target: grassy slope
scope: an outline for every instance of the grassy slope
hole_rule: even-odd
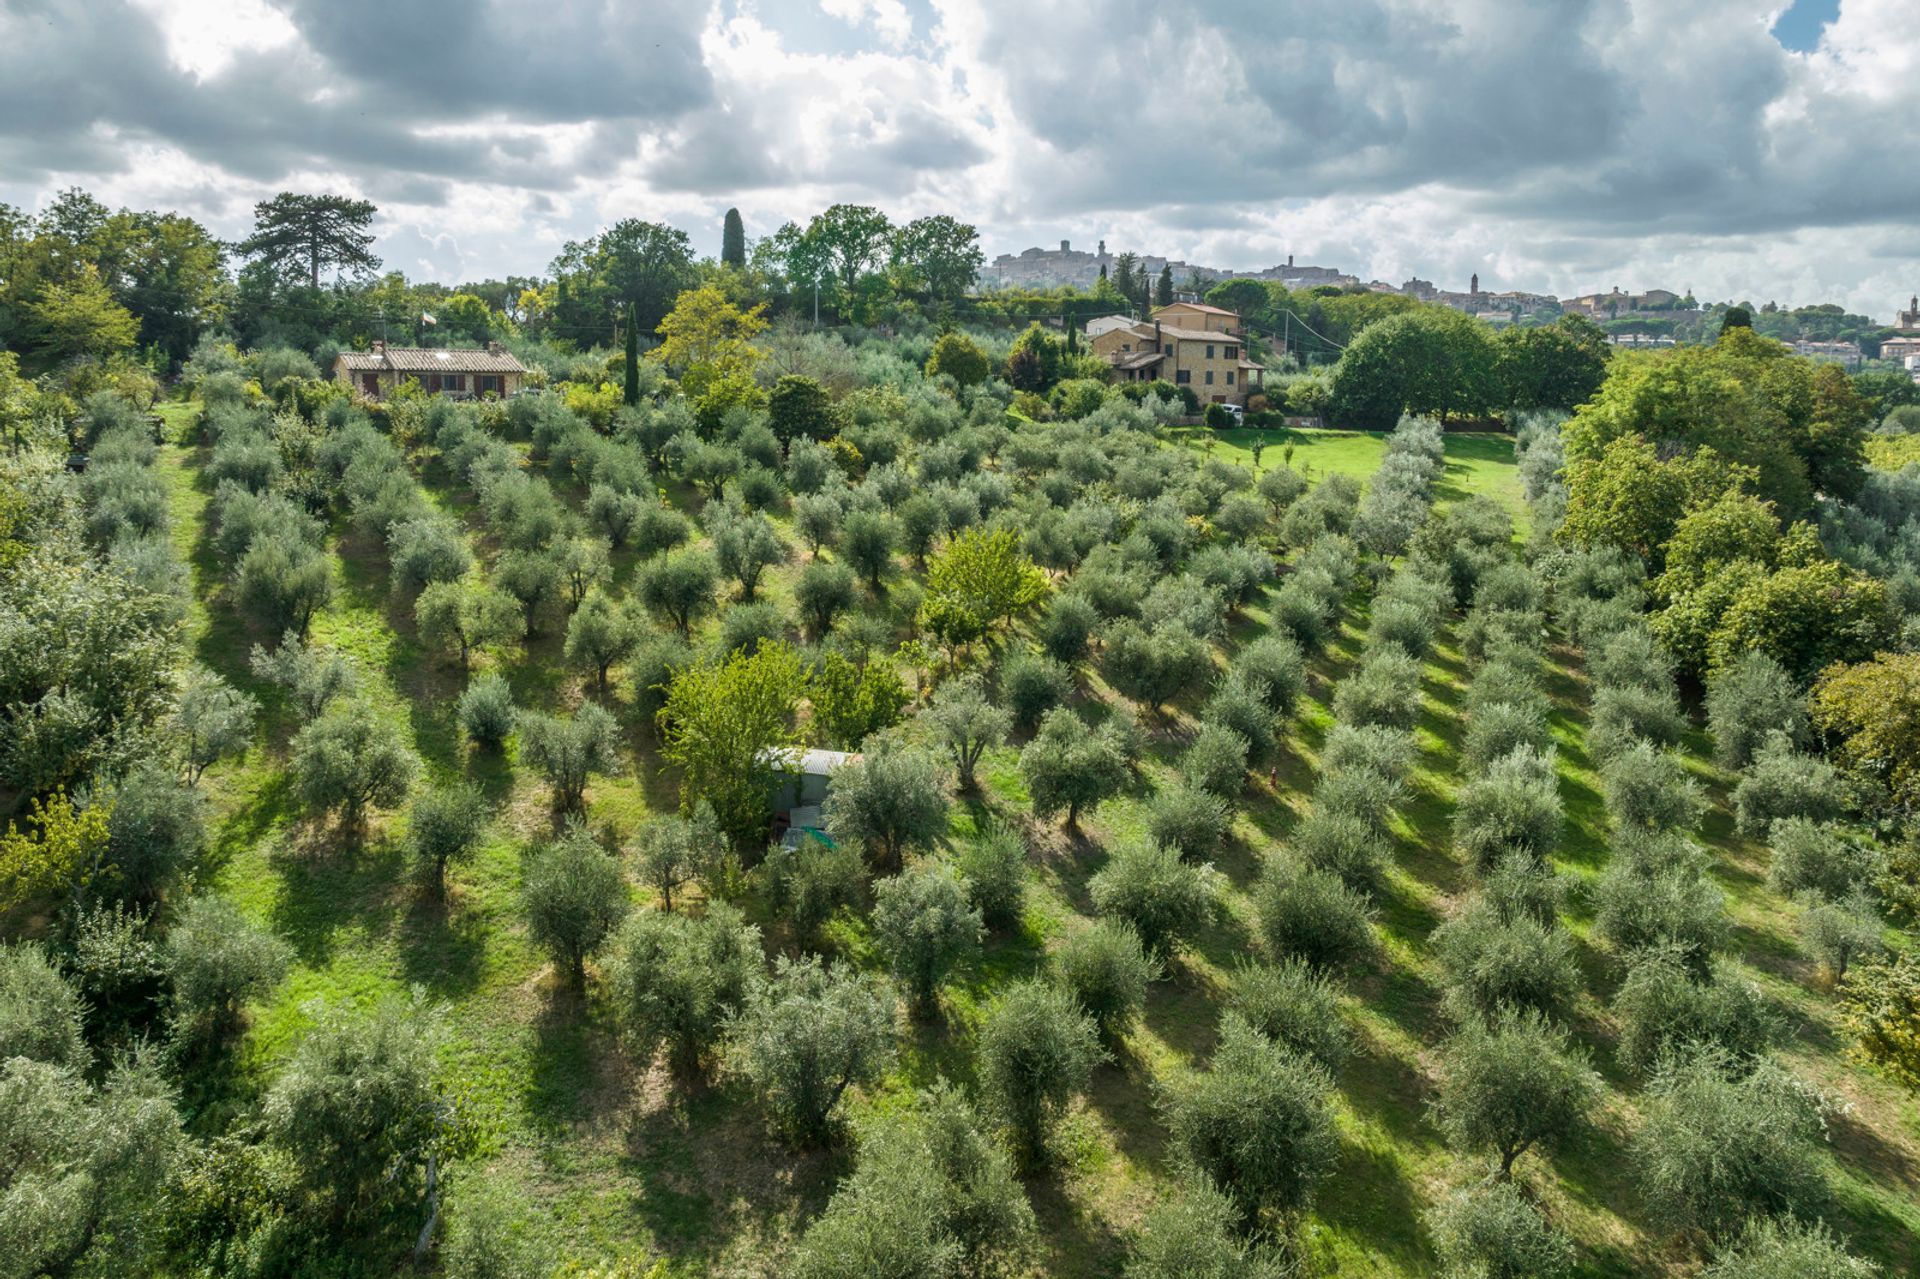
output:
[[[688,1273],[766,1274],[794,1229],[824,1202],[847,1154],[793,1155],[768,1137],[747,1097],[727,1083],[689,1098],[623,1055],[595,1003],[581,1009],[558,991],[515,920],[520,844],[550,829],[542,789],[504,761],[465,756],[448,719],[461,680],[419,653],[408,616],[388,605],[383,556],[348,535],[330,538],[343,588],[315,635],[354,654],[383,705],[406,725],[435,775],[467,772],[499,805],[486,850],[457,876],[449,909],[422,908],[403,881],[393,819],[377,820],[365,849],[347,850],[297,814],[280,766],[291,717],[245,670],[249,631],[232,613],[205,541],[204,453],[169,447],[161,457],[175,492],[176,535],[196,574],[198,656],[268,704],[265,744],[209,776],[218,815],[213,885],[294,942],[299,959],[290,981],[261,1009],[232,1077],[203,1081],[188,1101],[207,1130],[263,1086],[311,1016],[311,1000],[364,999],[417,987],[450,1009],[450,1067],[487,1137],[481,1161],[454,1174],[454,1200],[484,1180],[523,1191],[539,1208],[529,1227],[561,1255],[668,1254]],[[1342,1162],[1305,1231],[1312,1253],[1340,1275],[1423,1275],[1433,1270],[1420,1210],[1470,1166],[1448,1154],[1427,1112],[1442,1021],[1424,938],[1467,885],[1448,838],[1466,665],[1444,642],[1426,669],[1421,766],[1401,824],[1398,862],[1382,900],[1383,960],[1347,984],[1361,1051],[1341,1078]],[[1205,1063],[1227,975],[1254,947],[1248,894],[1261,857],[1304,811],[1334,683],[1357,659],[1366,616],[1357,598],[1338,639],[1315,664],[1313,687],[1276,780],[1256,779],[1221,867],[1230,885],[1222,918],[1153,990],[1147,1011],[1067,1126],[1064,1166],[1030,1186],[1044,1228],[1041,1273],[1094,1276],[1114,1273],[1127,1229],[1168,1182],[1167,1154],[1153,1111],[1154,1086]],[[1735,837],[1724,809],[1726,785],[1692,741],[1693,763],[1719,802],[1705,834],[1719,856],[1743,958],[1792,1018],[1795,1067],[1854,1106],[1833,1128],[1843,1224],[1859,1246],[1903,1274],[1920,1262],[1920,1214],[1911,1192],[1920,1164],[1915,1104],[1841,1062],[1828,999],[1793,942],[1792,911],[1765,888],[1763,851]],[[991,810],[1028,825],[1035,845],[1032,901],[1019,934],[995,939],[953,985],[943,1026],[904,1025],[901,1064],[869,1106],[940,1073],[964,1078],[978,1008],[999,982],[1038,969],[1049,938],[1085,924],[1088,880],[1110,844],[1139,831],[1144,797],[1165,778],[1191,724],[1191,706],[1158,723],[1143,783],[1090,819],[1080,840],[1029,822],[1013,745],[989,755],[982,800],[955,806],[953,839],[962,841]],[[1592,981],[1577,1027],[1611,1084],[1604,1113],[1589,1141],[1549,1163],[1529,1155],[1527,1176],[1552,1215],[1580,1240],[1583,1275],[1683,1273],[1687,1254],[1642,1234],[1625,1150],[1634,1117],[1633,1085],[1611,1070],[1604,1002],[1615,976],[1577,913],[1572,919]],[[1583,749],[1586,691],[1576,656],[1561,651],[1553,689],[1569,825],[1562,866],[1591,876],[1605,860],[1604,813]],[[671,796],[636,737],[634,768],[590,789],[591,819],[625,834]],[[1449,437],[1445,499],[1480,490],[1517,505],[1509,448],[1498,437]],[[581,696],[548,636],[501,665],[525,705],[564,708]],[[1296,466],[1366,475],[1379,458],[1378,437],[1297,431]],[[459,515],[466,505],[430,464],[422,472],[430,500]],[[841,925],[847,954],[874,962],[860,926]],[[1216,455],[1247,459],[1240,432],[1225,432]],[[1242,642],[1266,624],[1256,607],[1235,631]],[[789,595],[791,566],[771,584],[774,599]]]

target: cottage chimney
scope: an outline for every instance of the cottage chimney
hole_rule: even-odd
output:
[[[503,349],[501,343],[496,340],[489,340],[486,345],[486,350],[488,354],[497,356],[503,354]]]
[[[375,355],[384,355],[386,348],[386,343],[384,339],[374,339],[371,343],[371,353]]]

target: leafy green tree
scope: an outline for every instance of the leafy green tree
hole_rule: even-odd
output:
[[[685,1081],[703,1078],[731,1018],[745,1009],[763,963],[759,931],[725,903],[714,903],[704,917],[653,911],[634,912],[615,939],[611,998],[617,1024],[645,1061],[664,1047],[672,1070]]]
[[[639,405],[641,401],[641,387],[639,353],[639,327],[637,309],[629,303],[625,317],[623,373],[623,402],[630,407]]]
[[[0,944],[0,1061],[22,1058],[80,1072],[89,1064],[90,1054],[82,1033],[82,1007],[79,992],[48,959],[40,944],[26,942],[14,945]]]
[[[488,817],[488,806],[479,791],[463,782],[429,788],[417,794],[410,805],[407,837],[408,849],[418,878],[432,895],[439,898],[445,895],[446,875],[449,866],[471,860],[478,848]]]
[[[271,275],[288,284],[304,281],[308,288],[319,289],[322,272],[329,269],[356,277],[368,277],[380,268],[380,259],[370,251],[374,237],[370,227],[377,208],[370,202],[336,195],[283,192],[254,206],[254,232],[235,246],[238,253],[259,262]]]
[[[711,804],[722,828],[738,847],[763,839],[771,821],[771,788],[786,751],[799,743],[793,720],[807,681],[798,656],[783,643],[762,644],[753,654],[736,653],[721,662],[701,662],[676,670],[658,716],[664,757],[682,769],[682,807],[689,810],[702,799]]]
[[[793,961],[781,956],[770,979],[757,983],[729,1030],[731,1062],[757,1090],[790,1140],[806,1147],[830,1138],[841,1099],[851,1085],[873,1082],[893,1059],[893,1004],[872,981],[844,967],[829,971],[813,956]]]
[[[551,320],[556,327],[585,341],[611,342],[615,317],[631,307],[639,327],[652,332],[671,309],[678,294],[693,283],[695,272],[691,241],[683,231],[667,225],[630,218],[621,220],[592,238],[565,244],[548,268],[557,292]]]
[[[551,788],[554,807],[575,812],[583,807],[585,789],[591,773],[607,773],[619,768],[619,728],[611,714],[595,703],[583,703],[570,719],[523,711],[517,717],[522,760],[543,772]]]
[[[1604,381],[1611,351],[1605,331],[1584,317],[1568,313],[1546,327],[1513,325],[1501,331],[1496,338],[1497,366],[1506,406],[1521,410],[1557,410],[1570,412],[1596,392]]]
[[[1126,756],[1110,731],[1090,729],[1070,708],[1060,707],[1048,713],[1032,741],[1020,752],[1020,769],[1031,796],[1035,813],[1044,819],[1064,811],[1067,829],[1076,829],[1081,810],[1095,807],[1121,790],[1130,773]]]
[[[1447,1045],[1438,1105],[1441,1121],[1450,1141],[1468,1151],[1491,1151],[1498,1159],[1498,1178],[1509,1179],[1515,1161],[1530,1149],[1556,1147],[1581,1129],[1598,1093],[1598,1077],[1570,1047],[1566,1032],[1538,1012],[1503,1012],[1490,1024],[1476,1019],[1467,1021]]]
[[[292,961],[292,948],[278,937],[246,919],[232,904],[220,897],[202,896],[191,899],[180,909],[165,938],[164,963],[173,988],[173,1021],[178,1034],[199,1045],[217,1046],[226,1043],[239,1028],[245,1003],[268,994],[285,975]]]
[[[927,377],[950,376],[961,387],[974,386],[986,381],[991,373],[990,363],[986,355],[972,339],[959,332],[949,332],[936,339],[924,371]]]
[[[924,290],[934,300],[955,300],[971,289],[986,258],[979,247],[977,228],[942,213],[915,219],[894,231],[891,242],[891,259],[897,273],[913,286]]]
[[[574,825],[556,842],[524,858],[521,898],[530,938],[551,955],[572,989],[584,989],[587,963],[631,909],[627,887],[617,861],[579,825]]]
[[[660,893],[664,911],[674,910],[673,893],[688,882],[713,875],[726,854],[724,839],[710,805],[698,804],[691,815],[666,814],[653,819],[641,828],[635,846],[635,861],[641,880]]]
[[[1009,985],[988,1008],[979,1035],[977,1067],[985,1107],[1008,1129],[1017,1164],[1030,1170],[1046,1163],[1052,1132],[1075,1096],[1084,1090],[1095,1066],[1105,1059],[1094,1020],[1080,1009],[1072,995],[1034,980]]]
[[[269,534],[255,539],[240,560],[235,572],[235,587],[243,608],[275,633],[288,631],[304,640],[313,618],[332,598],[334,583],[331,562],[312,546],[294,537]]]
[[[1154,297],[1154,303],[1157,307],[1171,305],[1174,299],[1173,279],[1170,264],[1163,264],[1156,282]]]
[[[296,790],[307,805],[321,811],[340,809],[344,823],[358,827],[368,806],[393,806],[405,798],[419,770],[419,760],[396,726],[366,706],[352,703],[329,710],[296,733],[291,744],[290,766]]]
[[[1721,1252],[1702,1274],[1704,1279],[1873,1279],[1882,1272],[1878,1266],[1850,1255],[1824,1223],[1762,1218],[1750,1223],[1735,1244]]]
[[[1815,683],[1810,699],[1814,721],[1830,740],[1839,740],[1838,758],[1849,768],[1884,783],[1897,798],[1909,804],[1920,797],[1920,654],[1881,652],[1870,661],[1826,668]],[[1791,722],[1777,726],[1792,729]]]
[[[1205,1178],[1192,1178],[1172,1197],[1163,1199],[1147,1212],[1133,1238],[1123,1275],[1125,1279],[1281,1279],[1293,1271],[1279,1248],[1263,1241],[1248,1241],[1242,1233],[1241,1213],[1235,1203]]]
[[[1842,989],[1842,1015],[1855,1040],[1850,1053],[1857,1059],[1875,1067],[1910,1091],[1920,1092],[1920,958],[1908,952],[1889,960],[1856,967]]]
[[[832,403],[824,387],[814,378],[797,374],[785,374],[777,380],[769,395],[768,406],[769,424],[782,444],[786,446],[799,439],[824,440],[834,434],[835,424]]]
[[[890,1111],[862,1130],[857,1166],[801,1240],[790,1269],[796,1279],[864,1279],[873,1275],[984,1276],[1017,1273],[1029,1259],[1035,1224],[1032,1209],[1005,1153],[985,1131],[964,1093],[942,1081],[916,1095],[912,1109]]]
[[[923,862],[875,885],[875,903],[872,919],[875,938],[894,975],[905,988],[916,1013],[926,1017],[936,1010],[940,984],[954,967],[977,951],[983,930],[981,914],[968,900],[965,887],[951,868],[941,863]]]
[[[1386,429],[1404,414],[1435,417],[1443,424],[1451,417],[1485,417],[1500,397],[1492,338],[1481,321],[1450,309],[1431,307],[1392,316],[1366,328],[1344,351],[1333,375],[1329,413],[1336,422]]]
[[[872,207],[840,203],[832,206],[811,220],[805,235],[818,244],[824,260],[837,280],[845,297],[854,298],[860,275],[878,267],[894,233],[894,228],[884,213]]]
[[[44,362],[55,365],[76,359],[106,361],[125,354],[135,345],[140,327],[134,316],[115,301],[93,264],[84,262],[70,279],[48,281],[25,307],[33,347]]]
[[[1228,1019],[1208,1069],[1169,1092],[1163,1112],[1175,1150],[1234,1203],[1244,1224],[1252,1225],[1263,1210],[1287,1214],[1307,1206],[1318,1183],[1331,1172],[1339,1152],[1330,1103],[1332,1082],[1318,1063],[1294,1055],[1235,1019]]]

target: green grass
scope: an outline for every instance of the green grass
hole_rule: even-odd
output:
[[[293,975],[257,1009],[232,1075],[201,1081],[187,1099],[194,1132],[217,1132],[262,1091],[313,1018],[315,1003],[362,1002],[416,990],[445,1008],[451,1036],[445,1064],[462,1106],[483,1135],[478,1154],[449,1173],[451,1211],[483,1183],[518,1192],[531,1206],[527,1229],[552,1257],[667,1256],[686,1275],[771,1274],[850,1164],[847,1149],[795,1154],[772,1136],[747,1092],[731,1078],[689,1093],[621,1048],[597,990],[583,1005],[559,987],[517,920],[521,849],[554,830],[543,785],[511,761],[469,751],[448,718],[463,677],[418,648],[407,610],[390,599],[382,553],[339,527],[329,539],[342,587],[314,636],[353,655],[383,710],[406,728],[436,777],[469,776],[496,805],[484,850],[454,875],[448,904],[424,905],[408,882],[400,850],[404,817],[378,814],[358,842],[300,812],[283,771],[293,714],[246,672],[245,649],[258,638],[233,611],[207,546],[203,451],[168,447],[161,460],[173,494],[176,544],[195,571],[195,652],[266,703],[261,745],[207,777],[214,815],[210,884],[294,945]],[[1343,1000],[1360,1048],[1339,1079],[1340,1162],[1300,1233],[1319,1274],[1400,1277],[1436,1272],[1422,1210],[1480,1168],[1448,1150],[1429,1114],[1444,1023],[1427,937],[1469,888],[1450,838],[1469,665],[1450,629],[1426,662],[1417,768],[1396,828],[1396,860],[1381,893],[1381,957],[1347,978]],[[1225,886],[1221,917],[1175,959],[1063,1132],[1061,1165],[1028,1183],[1043,1235],[1034,1274],[1093,1277],[1117,1272],[1128,1232],[1176,1178],[1154,1110],[1159,1089],[1207,1062],[1233,966],[1258,951],[1250,893],[1261,865],[1306,812],[1336,683],[1358,663],[1368,610],[1357,593],[1335,638],[1313,663],[1307,698],[1272,772],[1256,771],[1219,867]],[[1852,1107],[1834,1126],[1835,1224],[1896,1275],[1920,1266],[1916,1102],[1844,1061],[1830,997],[1794,942],[1793,910],[1765,886],[1765,852],[1734,833],[1725,805],[1729,780],[1711,766],[1698,733],[1686,747],[1716,806],[1703,835],[1718,858],[1744,965],[1790,1016],[1792,1066]],[[1086,884],[1116,843],[1139,836],[1152,790],[1169,782],[1198,710],[1198,695],[1145,720],[1151,743],[1138,781],[1071,835],[1033,820],[1017,767],[1018,739],[981,761],[982,795],[955,804],[949,842],[965,841],[991,816],[1023,826],[1034,849],[1025,919],[954,976],[938,1023],[901,1022],[901,1058],[880,1088],[854,1099],[856,1117],[942,1075],[970,1082],[973,1033],[985,1004],[1006,981],[1040,971],[1047,947],[1092,916]],[[1686,1275],[1697,1263],[1686,1247],[1646,1234],[1627,1153],[1640,1085],[1613,1069],[1607,1002],[1615,972],[1576,901],[1567,917],[1591,983],[1574,1017],[1576,1035],[1606,1071],[1606,1100],[1590,1138],[1552,1159],[1530,1154],[1520,1165],[1527,1189],[1577,1241],[1581,1276]],[[1557,861],[1570,874],[1591,879],[1606,863],[1606,816],[1585,742],[1588,691],[1577,653],[1555,647],[1549,684],[1568,827]],[[589,822],[623,840],[676,792],[638,730],[625,769],[589,788]],[[1442,500],[1483,493],[1518,509],[1510,441],[1501,436],[1449,435]],[[525,704],[566,709],[588,696],[548,635],[475,664],[506,672]],[[1293,464],[1313,476],[1371,474],[1384,447],[1379,435],[1299,430]],[[465,520],[483,562],[494,557],[468,496],[426,457],[417,472],[429,501]],[[845,961],[878,967],[863,922],[843,918],[831,931]],[[1249,431],[1220,432],[1213,456],[1250,466]],[[788,601],[799,556],[764,583],[767,597]],[[1241,641],[1269,625],[1261,600],[1234,627]],[[908,608],[901,572],[877,607]],[[763,901],[749,896],[747,912],[781,937]],[[617,681],[611,704],[630,719],[631,691]],[[1278,464],[1283,433],[1275,432],[1262,464]],[[1096,674],[1086,696],[1111,698]]]

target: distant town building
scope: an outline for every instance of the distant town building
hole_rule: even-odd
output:
[[[1920,336],[1912,337],[1897,337],[1885,339],[1880,343],[1880,358],[1898,362],[1903,362],[1911,357],[1920,356]]]
[[[1851,369],[1859,369],[1863,353],[1858,343],[1849,341],[1825,341],[1800,339],[1789,343],[1795,355],[1819,361],[1840,363]]]
[[[1615,286],[1610,292],[1585,295],[1564,300],[1561,304],[1564,310],[1584,315],[1595,320],[1619,317],[1640,312],[1673,310],[1681,301],[1681,296],[1665,289],[1654,289],[1639,293],[1626,293]]]
[[[1904,331],[1920,331],[1920,294],[1910,297],[1909,307],[1905,310],[1897,313],[1894,325],[1896,329]]]
[[[1083,327],[1083,332],[1089,340],[1111,331],[1132,326],[1136,322],[1132,317],[1117,314],[1098,317],[1087,321]]]

